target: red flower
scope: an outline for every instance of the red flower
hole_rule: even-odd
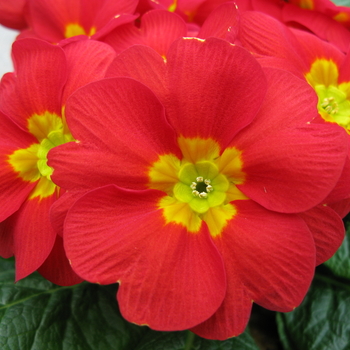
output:
[[[180,39],[171,46],[165,60],[150,48],[138,46],[126,50],[115,61],[112,69],[115,75],[133,76],[144,84],[126,77],[106,79],[84,86],[67,100],[66,118],[78,143],[69,143],[53,148],[49,154],[49,165],[54,168],[53,180],[71,193],[76,190],[88,192],[69,209],[65,224],[65,249],[75,271],[83,278],[91,282],[106,284],[119,282],[118,300],[122,314],[130,321],[159,330],[178,330],[190,328],[196,333],[206,338],[223,339],[237,335],[245,329],[253,301],[267,308],[280,311],[290,311],[301,302],[311,282],[315,265],[315,247],[313,237],[305,223],[296,213],[312,208],[326,197],[340,177],[348,151],[344,131],[333,125],[309,124],[317,113],[310,103],[315,97],[309,85],[287,72],[270,69],[263,71],[255,59],[245,50],[218,39]],[[299,104],[290,110],[296,98]]]
[[[21,33],[20,37],[34,37],[46,40],[52,43],[57,43],[64,39],[82,35],[98,40],[119,25],[133,21],[137,16],[133,15],[135,9],[137,5],[137,0],[91,0],[87,1],[81,0],[30,0],[26,9],[26,16],[30,29]]]
[[[72,92],[84,84],[102,77],[114,56],[113,50],[103,43],[84,41],[69,44],[62,48],[35,39],[24,39],[16,42],[13,47],[13,54],[16,72],[6,74],[1,83],[0,107],[3,113],[0,118],[2,134],[0,142],[0,202],[3,209],[0,216],[1,248],[1,255],[7,257],[14,254],[16,258],[16,281],[38,269],[47,278],[58,284],[72,284],[82,281],[72,271],[64,254],[62,240],[51,227],[49,217],[50,207],[63,192],[51,180],[52,169],[47,165],[47,152],[60,144],[74,140],[64,117],[65,100]]]

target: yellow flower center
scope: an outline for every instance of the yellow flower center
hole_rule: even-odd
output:
[[[89,36],[89,37],[95,34],[96,32],[96,27],[91,27],[89,32],[86,31],[80,24],[76,23],[69,23],[65,28],[65,32],[64,34],[65,38],[69,38],[74,36],[83,35]]]
[[[307,81],[314,89],[318,96],[318,110],[323,119],[329,122],[336,123],[344,128],[350,134],[350,82],[345,82],[338,84],[339,71],[337,65],[332,60],[318,59],[312,64],[310,71],[305,76]]]
[[[50,149],[61,144],[74,140],[67,127],[64,120],[56,114],[46,112],[41,115],[34,114],[28,121],[28,131],[36,138],[38,142],[31,145],[25,149],[18,149],[8,156],[8,162],[19,177],[28,182],[38,182],[36,186],[28,198],[30,199],[37,197],[44,198],[53,194],[58,187],[51,181],[51,176],[53,169],[47,165],[47,155]]]
[[[163,211],[164,219],[167,224],[173,223],[182,225],[194,233],[199,231],[203,220],[207,224],[212,237],[219,235],[230,220],[237,212],[231,201],[248,198],[235,186],[244,182],[245,176],[242,170],[241,152],[235,148],[228,148],[221,154],[219,144],[212,139],[190,138],[180,137],[178,141],[184,158],[179,159],[172,154],[161,155],[158,161],[153,164],[149,171],[149,188],[161,190],[166,193],[158,205]]]

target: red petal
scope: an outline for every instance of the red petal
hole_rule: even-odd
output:
[[[255,59],[245,50],[220,39],[210,38],[204,41],[196,38],[187,38],[176,41],[170,48],[167,56],[168,60],[168,96],[171,96],[165,105],[169,121],[174,126],[178,133],[186,137],[198,137],[205,138],[210,137],[220,142],[224,148],[237,132],[249,124],[254,118],[260,107],[266,92],[265,79],[261,68]]]
[[[198,38],[207,38],[211,36],[213,37],[225,39],[233,43],[236,39],[238,32],[239,15],[238,10],[235,3],[228,2],[222,5],[215,9],[207,18],[203,24],[198,34]]]
[[[24,29],[27,25],[24,15],[24,7],[27,0],[14,0],[10,1],[4,0],[0,2],[0,23],[5,26],[15,29]]]
[[[320,264],[332,257],[336,250],[340,247],[345,235],[345,229],[341,218],[334,210],[327,206],[320,205],[305,212],[299,214],[304,220],[308,226],[313,236],[316,247],[316,265]]]
[[[72,133],[79,143],[65,144],[54,148],[48,153],[49,165],[55,169],[52,179],[65,188],[64,181],[77,182],[81,181],[75,176],[84,173],[91,166],[100,171],[93,171],[86,178],[88,182],[98,176],[102,179],[97,182],[105,184],[107,180],[102,177],[108,176],[108,183],[112,183],[133,188],[144,188],[149,181],[148,174],[149,167],[163,154],[173,153],[181,158],[174,132],[165,119],[163,107],[149,89],[138,82],[128,78],[117,78],[115,79],[107,79],[87,85],[76,92],[67,100],[66,115],[68,124]],[[73,157],[75,152],[82,155],[77,157]],[[72,164],[72,170],[68,169]]]
[[[242,160],[243,164],[243,171],[246,175],[246,180],[244,184],[238,186],[243,193],[268,209],[283,212],[300,212],[310,209],[323,201],[334,187],[341,174],[347,154],[346,134],[336,125],[310,124],[304,127],[292,129],[279,130],[275,135],[271,134],[258,141],[253,139],[253,133],[248,132],[244,137],[252,139],[253,143],[243,148],[237,142],[237,147],[243,150]]]
[[[228,277],[227,280],[227,292],[224,301],[214,315],[204,322],[191,329],[191,331],[204,338],[210,339],[223,340],[236,336],[244,332],[249,320],[252,306],[252,299],[249,295],[249,292],[243,284],[235,267],[225,263],[225,269]]]
[[[13,55],[16,74],[6,74],[4,80],[1,85],[0,96],[1,109],[6,114],[25,130],[27,127],[27,118],[35,114],[41,114],[47,111],[61,115],[61,95],[63,86],[66,80],[66,59],[63,50],[60,48],[36,39],[23,39],[15,42],[13,46]]]
[[[13,235],[11,231],[12,227],[11,216],[10,218],[1,222],[0,223],[0,256],[4,258],[8,258],[12,256],[13,256]]]
[[[112,63],[106,74],[106,77],[130,77],[135,79],[149,87],[162,102],[165,100],[166,92],[165,82],[166,72],[166,66],[163,58],[152,49],[148,47],[136,45],[118,55],[116,59]]]
[[[285,4],[282,12],[283,22],[295,22],[302,25],[309,30],[322,39],[330,42],[336,46],[344,52],[347,52],[350,40],[350,34],[348,30],[341,24],[324,14],[314,11],[310,11],[299,8],[291,4]]]
[[[313,277],[315,265],[315,248],[312,236],[306,225],[298,216],[275,213],[267,210],[249,200],[231,202],[237,209],[237,215],[228,222],[228,226],[214,242],[217,246],[223,257],[227,271],[228,281],[230,277],[230,269],[234,270],[245,287],[251,299],[258,304],[269,309],[283,312],[290,311],[300,304],[306,293]],[[230,310],[230,305],[227,305],[228,311]]]
[[[12,153],[18,149],[24,149],[28,147],[36,141],[29,133],[25,133],[8,118],[0,112],[0,128],[2,135],[0,141],[0,186],[1,190],[0,195],[0,204],[1,206],[0,221],[2,221],[19,209],[20,207],[36,184],[36,182],[25,181],[21,178],[18,175],[9,163],[8,158]]]
[[[64,105],[67,97],[80,87],[90,82],[104,78],[107,69],[117,54],[106,44],[90,40],[82,40],[64,46],[64,51],[67,59],[68,75],[68,79],[65,85],[62,101],[62,105]]]
[[[71,260],[73,269],[82,277],[89,281],[107,284],[120,281],[118,299],[121,311],[126,320],[139,324],[146,324],[157,330],[179,330],[192,327],[210,317],[222,303],[226,290],[226,278],[222,260],[213,244],[205,225],[196,233],[189,233],[182,225],[170,224],[166,225],[161,210],[157,208],[157,203],[163,196],[162,192],[149,190],[145,191],[131,191],[123,190],[111,185],[90,192],[76,202],[67,215],[64,237],[67,256]]]
[[[78,276],[72,269],[66,256],[63,246],[63,240],[61,236],[56,236],[56,240],[51,252],[43,264],[39,267],[38,271],[40,274],[51,282],[61,286],[70,286],[80,283],[84,280]]]
[[[49,212],[51,204],[55,201],[55,196],[53,195],[39,201],[38,197],[26,201],[20,209],[14,214],[10,218],[13,227],[14,245],[14,253],[16,260],[16,281],[20,280],[33,272],[39,268],[47,258],[51,251],[55,241],[56,235],[52,229],[49,219]]]

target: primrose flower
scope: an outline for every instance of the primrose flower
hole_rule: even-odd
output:
[[[173,42],[165,59],[149,47],[135,45],[118,56],[111,67],[116,76],[119,68],[124,77],[108,78],[86,85],[71,95],[66,104],[66,117],[72,133],[77,141],[63,144],[50,150],[47,163],[54,169],[52,180],[68,191],[61,199],[75,192],[85,192],[68,211],[64,226],[64,246],[74,272],[88,281],[101,284],[120,283],[117,297],[123,316],[129,321],[163,331],[190,329],[205,338],[224,339],[237,335],[246,327],[253,301],[271,310],[290,311],[301,302],[312,280],[316,257],[314,239],[306,224],[296,213],[310,209],[326,197],[340,177],[348,151],[345,132],[336,126],[313,124],[309,122],[318,113],[309,103],[315,99],[311,86],[289,73],[273,69],[263,70],[254,57],[244,49],[217,38],[206,39],[184,38]],[[291,113],[291,107],[297,98],[298,105]]]
[[[133,15],[137,4],[137,0],[91,0],[87,1],[83,0],[29,0],[25,10],[26,18],[30,29],[24,31],[20,34],[19,38],[33,37],[45,40],[52,43],[57,43],[65,39],[78,36],[83,36],[98,40],[105,35],[118,26],[133,21],[137,16]]]
[[[27,0],[15,0],[11,1],[5,0],[0,0],[0,23],[5,26],[10,28],[17,29],[23,29],[27,27],[26,20],[24,14],[24,8],[26,4]]]
[[[2,209],[0,217],[1,247],[0,252],[3,257],[16,256],[16,280],[23,278],[38,269],[48,279],[62,285],[78,283],[82,280],[71,270],[64,252],[62,237],[56,234],[51,225],[49,215],[51,206],[63,192],[51,179],[52,169],[47,164],[47,155],[50,149],[74,140],[64,116],[65,102],[70,93],[86,83],[103,77],[107,67],[115,55],[113,50],[105,44],[97,42],[83,41],[67,44],[64,49],[36,39],[22,39],[13,44],[13,56],[16,69],[14,73],[6,73],[1,81],[0,105],[1,113],[0,122],[1,126],[0,151],[1,166],[0,175],[0,201]]]

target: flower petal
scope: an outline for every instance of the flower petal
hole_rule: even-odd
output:
[[[63,47],[67,60],[68,74],[68,78],[64,88],[62,99],[62,105],[64,105],[67,97],[80,87],[90,82],[104,78],[107,69],[112,61],[115,57],[115,52],[106,44],[91,40],[83,40],[68,44]]]
[[[144,188],[149,181],[148,175],[149,167],[158,160],[159,155],[171,153],[181,158],[180,152],[175,139],[175,133],[165,119],[163,107],[151,91],[147,87],[132,79],[126,78],[104,79],[90,84],[80,89],[67,100],[66,113],[67,122],[74,137],[79,142],[67,144],[53,148],[48,155],[49,160],[48,164],[54,168],[53,181],[66,188],[64,184],[67,180],[77,184],[80,180],[76,178],[71,181],[68,177],[91,172],[86,181],[93,180],[97,175],[101,178],[95,185],[111,183],[134,188]],[[69,165],[72,165],[72,171],[68,171]],[[108,182],[102,175],[108,176]]]
[[[171,96],[165,104],[168,119],[178,133],[186,137],[193,137],[212,138],[220,143],[224,149],[237,132],[252,122],[259,109],[265,95],[266,89],[265,77],[257,61],[245,50],[220,39],[212,38],[205,40],[194,38],[185,38],[176,41],[170,48],[167,56],[168,76],[168,96]]]
[[[36,182],[31,182],[23,180],[13,168],[9,162],[9,156],[19,149],[26,149],[37,140],[29,134],[24,132],[8,118],[0,112],[0,129],[2,133],[0,141],[0,203],[1,207],[0,216],[0,221],[2,221],[19,209],[20,207],[36,184]]]
[[[268,309],[284,312],[289,311],[300,304],[306,293],[313,277],[315,265],[315,247],[312,235],[303,221],[296,215],[281,214],[266,210],[250,200],[244,200],[231,202],[237,208],[237,213],[224,230],[214,241],[223,257],[227,271],[227,278],[230,279],[230,269],[235,270],[246,289],[251,299],[258,304]]]
[[[57,235],[54,245],[50,253],[44,263],[39,267],[38,271],[40,274],[51,282],[61,286],[71,286],[80,283],[84,280],[78,276],[72,269],[66,256],[63,245],[63,238]]]
[[[345,236],[345,230],[343,222],[340,216],[330,207],[324,205],[320,205],[305,212],[298,214],[307,224],[314,238],[316,249],[316,266],[331,258],[335,252],[340,246]]]
[[[16,258],[16,281],[21,279],[32,273],[40,267],[49,255],[55,242],[56,235],[52,229],[49,219],[49,210],[51,205],[55,199],[55,195],[47,197],[39,201],[37,197],[26,201],[20,209],[14,214],[10,218],[13,227],[12,231],[14,242],[14,254]]]
[[[13,45],[13,56],[16,74],[6,74],[1,83],[0,96],[0,109],[26,131],[27,125],[27,119],[34,114],[42,114],[47,111],[61,116],[61,95],[63,86],[66,80],[66,59],[63,51],[61,48],[36,39],[25,39],[16,41]]]
[[[139,324],[146,324],[157,330],[179,330],[192,327],[210,317],[220,305],[226,292],[226,279],[222,260],[212,242],[205,224],[198,233],[189,233],[182,225],[166,224],[161,209],[157,209],[157,204],[164,195],[162,192],[153,190],[141,191],[127,191],[111,185],[90,192],[77,201],[68,213],[65,226],[65,249],[75,271],[82,277],[91,282],[107,284],[119,281],[118,300],[122,314],[127,320]]]

